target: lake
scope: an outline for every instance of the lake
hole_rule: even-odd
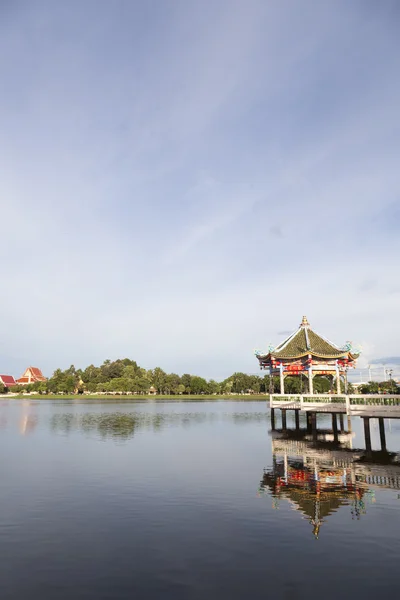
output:
[[[338,441],[332,440],[330,415],[318,416],[318,441],[305,432],[305,416],[300,416],[300,431],[294,431],[294,422],[288,416],[287,431],[271,431],[270,411],[265,402],[242,401],[160,402],[45,400],[16,400],[0,398],[0,598],[17,600],[29,597],[54,600],[65,599],[236,599],[362,598],[397,598],[400,551],[400,482],[396,456],[376,452],[366,461],[362,419],[352,418],[350,432],[340,432]],[[387,450],[396,454],[400,449],[400,420],[385,421]],[[372,449],[380,449],[378,422],[371,421]]]

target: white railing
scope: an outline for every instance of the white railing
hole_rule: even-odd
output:
[[[270,394],[270,401],[285,403],[297,402],[301,402],[301,400],[303,396],[302,395],[294,394]]]
[[[303,395],[302,399],[303,403],[327,403],[342,404],[346,404],[346,395],[324,394],[306,394],[308,395]]]
[[[297,409],[308,409],[320,405],[336,405],[339,410],[341,404],[348,414],[352,409],[357,410],[362,410],[367,407],[379,407],[398,408],[400,411],[400,395],[358,395],[316,394],[270,394],[270,401],[271,407],[283,407]]]
[[[400,395],[374,395],[349,395],[348,397],[350,406],[377,406],[400,407]]]
[[[333,403],[346,405],[346,395],[324,394],[271,394],[270,397],[271,402],[285,404],[289,403],[310,404]]]

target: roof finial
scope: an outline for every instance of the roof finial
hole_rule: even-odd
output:
[[[306,316],[303,316],[301,324],[302,327],[305,327],[309,326],[309,323]]]

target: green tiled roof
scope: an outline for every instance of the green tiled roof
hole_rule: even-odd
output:
[[[309,326],[305,327],[301,326],[296,333],[286,340],[271,352],[271,356],[278,358],[293,358],[309,354],[330,358],[337,358],[347,355],[346,351],[340,349],[323,338],[313,331]]]
[[[306,317],[303,317],[302,323],[297,331],[274,349],[270,348],[269,353],[264,355],[258,354],[260,360],[271,358],[282,359],[295,359],[305,356],[309,354],[317,357],[330,359],[347,358],[354,360],[358,357],[358,354],[352,353],[351,349],[341,349],[312,330]]]

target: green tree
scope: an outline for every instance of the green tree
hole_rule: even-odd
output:
[[[323,376],[315,376],[313,380],[313,388],[314,392],[319,393],[325,394],[329,393],[329,392],[331,388],[331,383],[329,379],[327,377]]]
[[[261,378],[259,376],[255,375],[251,377],[251,386],[250,386],[252,391],[257,394],[260,393],[263,382]]]
[[[176,394],[179,386],[180,386],[180,376],[174,373],[171,373],[166,376],[165,389],[167,394]]]
[[[191,382],[192,376],[189,374],[183,374],[181,378],[181,384],[185,386],[185,392],[186,394],[190,394],[191,392]]]
[[[386,393],[392,394],[396,394],[400,393],[400,391],[399,387],[393,379],[391,379],[388,381],[380,382],[379,385],[381,392]]]
[[[220,393],[221,389],[221,385],[217,382],[216,381],[211,379],[208,383],[208,393],[211,395]]]
[[[208,391],[208,386],[207,382],[204,378],[197,376],[192,376],[191,379],[191,393],[197,395],[202,394],[206,394]]]
[[[154,386],[158,391],[159,394],[164,394],[165,392],[167,378],[167,374],[161,368],[157,367],[156,367],[153,372],[153,380],[152,382]]]
[[[224,380],[221,385],[221,389],[222,393],[226,394],[230,394],[232,393],[233,385],[233,381],[230,377],[229,379]]]
[[[363,394],[379,394],[380,392],[380,387],[378,382],[369,382],[365,384],[364,384],[359,387],[359,391]]]

